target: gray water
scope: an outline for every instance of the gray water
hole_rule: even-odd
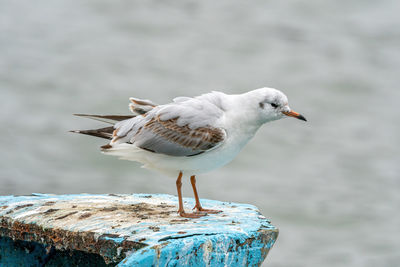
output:
[[[0,194],[57,193],[128,193],[139,192],[176,194],[174,179],[139,168],[138,164],[102,155],[98,149],[105,141],[67,133],[71,129],[101,127],[100,123],[73,117],[72,113],[128,114],[128,97],[148,98],[158,103],[167,103],[174,97],[184,95],[193,96],[214,90],[230,93],[239,93],[265,86],[279,88],[287,94],[292,108],[306,116],[309,123],[288,119],[266,124],[235,160],[226,167],[198,177],[199,194],[204,198],[255,204],[280,230],[280,235],[263,266],[400,266],[400,179],[399,136],[400,2],[396,0],[364,1],[359,0],[343,1],[292,0],[288,1],[107,1],[103,0],[89,1],[51,0],[33,1],[0,1],[0,123],[2,131],[0,142]],[[186,179],[184,196],[193,197]]]

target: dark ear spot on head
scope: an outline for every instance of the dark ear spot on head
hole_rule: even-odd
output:
[[[264,106],[264,103],[260,102],[259,104],[260,108],[262,108],[263,110]]]

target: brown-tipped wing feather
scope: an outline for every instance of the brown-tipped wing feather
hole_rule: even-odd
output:
[[[115,124],[116,122],[129,119],[134,117],[137,115],[98,115],[80,114],[73,114],[73,115],[81,117],[89,118],[91,119],[100,121],[111,124]]]
[[[112,134],[114,130],[113,126],[109,126],[111,127],[106,127],[97,129],[85,130],[74,130],[70,131],[70,132],[83,134],[93,136],[102,138],[110,140],[112,139]]]
[[[145,100],[137,98],[131,97],[129,107],[132,113],[140,115],[142,115],[153,109],[153,108],[157,106],[156,104],[149,100]]]
[[[162,121],[158,116],[152,119],[141,128],[132,139],[131,142],[143,149],[154,152],[174,156],[191,156],[199,154],[211,149],[221,144],[225,139],[226,134],[224,129],[207,126],[194,129],[190,129],[187,125],[181,126],[177,125],[178,118]]]
[[[75,114],[73,115],[92,119],[100,121],[111,124],[115,124],[117,122],[129,119],[135,117],[135,115],[97,115],[79,114]],[[111,127],[106,127],[97,129],[81,130],[74,130],[70,131],[70,132],[83,134],[98,137],[107,139],[111,140],[113,137],[114,126],[109,126]]]

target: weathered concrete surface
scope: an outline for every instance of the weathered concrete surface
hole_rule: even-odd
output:
[[[188,265],[197,266],[209,265],[214,266],[259,266],[278,237],[278,231],[253,205],[229,203],[202,199],[202,204],[207,208],[223,210],[221,214],[213,214],[197,219],[187,219],[179,217],[177,213],[177,198],[169,195],[150,195],[146,194],[124,195],[54,195],[34,194],[30,196],[0,196],[0,237],[0,247],[3,252],[11,238],[15,240],[28,241],[32,244],[40,244],[42,248],[32,248],[39,254],[36,258],[46,262],[54,255],[54,251],[79,251],[87,253],[87,257],[95,254],[101,256],[106,264],[122,266],[184,266]],[[190,210],[194,203],[193,199],[185,199],[185,210]],[[5,262],[6,255],[0,251],[0,265]]]

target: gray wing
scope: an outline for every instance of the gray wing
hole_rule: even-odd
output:
[[[143,149],[158,153],[174,156],[193,156],[214,148],[221,144],[225,140],[226,134],[224,129],[212,127],[201,127],[194,129],[190,129],[187,125],[183,126],[179,126],[177,122],[178,119],[172,119],[163,121],[159,117],[154,118],[141,128],[132,140],[135,145]]]
[[[196,98],[182,97],[175,99],[173,103],[156,106],[146,101],[135,99],[134,104],[149,107],[149,111],[142,115],[134,118],[117,123],[114,127],[113,139],[110,144],[115,144],[127,142],[135,145],[143,149],[158,153],[174,156],[190,156],[202,153],[206,151],[214,148],[221,144],[226,138],[226,133],[224,129],[212,125],[218,125],[217,121],[223,114],[223,109],[219,104],[223,93],[213,92]]]

